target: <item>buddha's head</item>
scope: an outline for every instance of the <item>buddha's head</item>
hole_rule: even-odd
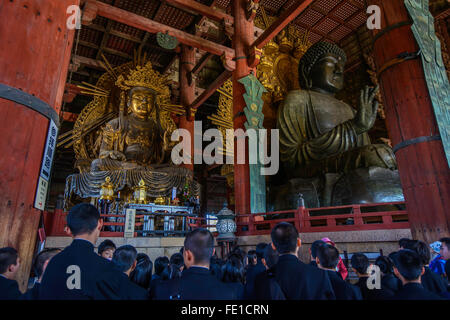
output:
[[[138,117],[144,119],[150,114],[153,109],[155,100],[155,92],[150,89],[142,87],[134,87],[129,91],[128,98],[128,107],[131,112]]]
[[[344,84],[343,72],[346,61],[346,55],[344,51],[336,45],[328,42],[318,42],[308,49],[299,62],[299,82],[302,89],[315,89],[333,94],[339,91],[343,88]]]

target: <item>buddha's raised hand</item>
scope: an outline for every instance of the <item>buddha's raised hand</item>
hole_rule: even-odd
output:
[[[378,108],[378,101],[375,100],[375,97],[379,89],[379,85],[373,88],[367,86],[361,91],[360,100],[360,104],[358,112],[353,120],[353,124],[355,128],[357,134],[360,134],[369,131],[373,126],[375,122]]]

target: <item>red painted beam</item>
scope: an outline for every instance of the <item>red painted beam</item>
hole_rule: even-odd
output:
[[[261,49],[273,38],[282,30],[301,13],[314,1],[312,0],[297,0],[295,4],[294,4],[287,10],[282,13],[278,19],[278,20],[268,27],[260,37],[257,38],[253,44],[254,47]]]
[[[157,32],[167,33],[171,36],[176,37],[179,42],[219,56],[224,55],[228,57],[234,57],[234,50],[230,48],[202,38],[168,26],[144,17],[116,7],[94,0],[86,0],[90,8],[96,7],[97,15],[115,21],[152,33],[159,33]]]
[[[62,121],[71,122],[75,122],[78,116],[79,115],[71,112],[63,111],[60,113],[60,117],[64,120]]]
[[[197,97],[197,98],[190,106],[191,109],[195,109],[201,106],[211,95],[215,93],[218,88],[219,88],[231,77],[232,73],[231,71],[225,70],[201,95]]]
[[[225,20],[232,23],[234,22],[234,18],[227,14],[200,3],[196,1],[190,0],[165,0],[165,2],[177,8],[190,10],[196,12],[213,20],[220,21]]]

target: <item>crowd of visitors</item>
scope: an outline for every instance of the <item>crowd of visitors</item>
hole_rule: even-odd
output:
[[[80,204],[72,208],[67,217],[67,225],[73,238],[72,243],[64,249],[45,249],[34,258],[33,269],[36,280],[33,287],[23,294],[19,290],[15,277],[20,265],[19,253],[12,247],[0,248],[0,300],[50,300],[87,299],[110,300],[333,300],[431,300],[450,299],[448,277],[450,273],[450,238],[443,238],[430,245],[418,240],[404,239],[399,240],[399,250],[386,256],[380,255],[372,265],[364,253],[353,253],[348,267],[341,258],[338,247],[327,237],[313,242],[310,249],[311,262],[307,265],[298,258],[301,242],[298,231],[292,224],[284,222],[277,224],[271,232],[271,243],[259,243],[254,250],[245,252],[237,246],[223,259],[217,257],[214,247],[214,238],[208,230],[200,228],[187,233],[182,249],[170,257],[158,257],[153,263],[147,254],[140,253],[131,245],[116,246],[112,240],[105,240],[100,244],[96,254],[94,246],[98,239],[103,224],[98,210],[90,204]],[[353,272],[358,280],[350,279],[349,272]],[[432,260],[431,250],[437,255]]]

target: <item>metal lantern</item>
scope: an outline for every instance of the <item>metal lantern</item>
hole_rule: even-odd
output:
[[[111,180],[109,176],[108,175],[105,179],[105,183],[101,184],[100,197],[101,200],[105,200],[112,201],[114,198],[114,187],[112,183],[110,182]]]
[[[226,201],[223,208],[216,214],[218,220],[216,226],[217,230],[219,234],[216,241],[230,241],[236,239],[234,234],[236,231],[236,224],[234,220],[235,216],[234,212],[227,207]]]
[[[134,199],[135,203],[142,204],[146,204],[147,198],[147,188],[143,179],[141,179],[138,185],[134,189]]]

